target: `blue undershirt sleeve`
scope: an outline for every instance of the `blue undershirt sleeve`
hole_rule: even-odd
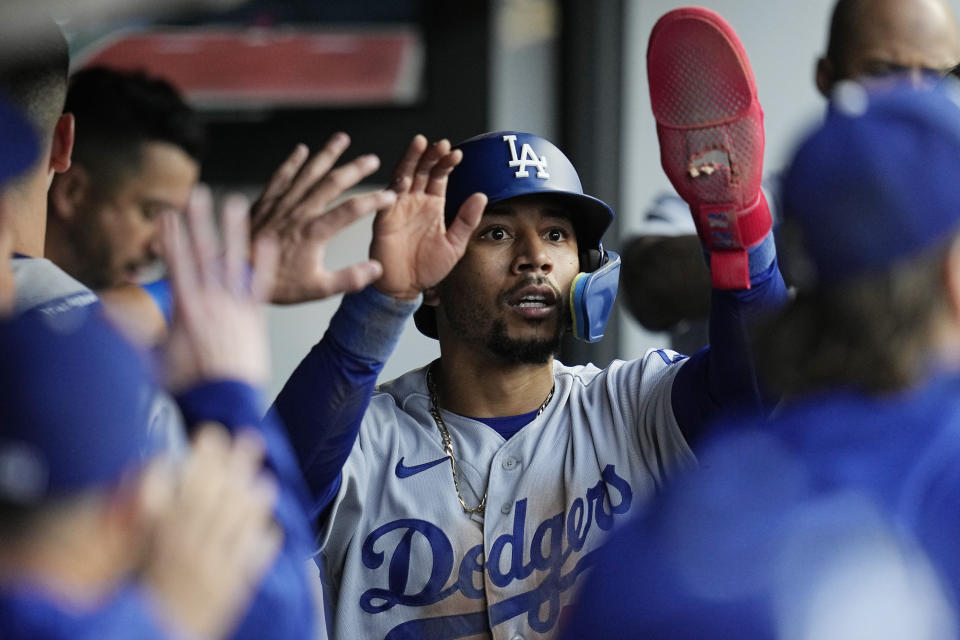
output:
[[[700,350],[685,363],[674,379],[671,400],[675,416],[687,442],[694,446],[704,434],[706,427],[720,416],[732,410],[764,412],[768,405],[759,383],[750,336],[751,327],[757,318],[782,306],[787,301],[787,290],[777,264],[776,252],[772,234],[768,234],[762,243],[750,250],[751,289],[730,291],[714,290],[712,295],[709,334],[710,346]]]
[[[173,311],[174,309],[173,296],[169,280],[165,278],[147,284],[141,285],[141,288],[150,296],[162,313],[168,327],[172,323]]]
[[[421,299],[409,301],[396,300],[368,287],[363,291],[345,296],[323,338],[310,352],[290,377],[277,397],[270,412],[285,425],[314,502],[310,515],[313,520],[320,516],[339,491],[342,468],[355,442],[380,372],[396,345],[407,321],[419,306]]]
[[[133,638],[140,640],[198,640],[192,636],[182,635],[167,621],[162,620],[152,595],[146,590],[134,585],[128,585],[122,587],[106,602],[93,613],[77,617],[75,627],[69,630],[70,637],[79,640],[117,640]],[[17,633],[13,632],[11,637],[17,637]]]
[[[258,430],[265,441],[265,465],[275,476],[279,490],[274,515],[275,521],[284,531],[283,546],[274,564],[263,578],[248,611],[231,638],[249,640],[268,637],[297,639],[311,637],[317,627],[313,591],[304,567],[314,550],[313,536],[308,518],[311,501],[295,457],[283,429],[271,415],[261,419],[262,400],[258,390],[242,382],[226,380],[201,384],[176,397],[186,423],[192,427],[203,421],[216,421],[224,424],[231,433],[243,428]]]

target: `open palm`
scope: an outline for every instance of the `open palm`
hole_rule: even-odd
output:
[[[397,194],[395,204],[377,213],[370,256],[383,266],[383,276],[373,284],[378,291],[399,299],[411,299],[440,282],[451,270],[463,255],[472,232],[479,223],[486,204],[486,196],[476,193],[465,201],[448,229],[445,224],[444,215],[446,185],[449,174],[460,162],[462,155],[459,150],[451,150],[449,141],[443,140],[430,146],[421,134],[413,139],[395,172],[392,188]]]
[[[346,191],[377,170],[380,161],[374,155],[364,155],[338,167],[333,166],[349,144],[349,137],[339,132],[308,162],[308,149],[300,144],[275,173],[252,209],[252,231],[254,238],[273,236],[278,244],[280,257],[270,301],[276,304],[291,304],[323,299],[339,293],[360,290],[380,276],[380,264],[369,259],[333,272],[324,266],[326,249],[335,236],[360,217],[393,204],[397,196],[393,191],[383,190],[353,196],[338,203]]]

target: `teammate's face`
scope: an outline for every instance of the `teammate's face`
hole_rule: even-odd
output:
[[[99,289],[137,281],[143,270],[155,262],[159,254],[158,241],[160,216],[166,211],[182,211],[198,178],[200,166],[182,150],[170,143],[150,142],[143,145],[140,164],[136,172],[125,178],[104,198],[86,204],[83,214],[78,217],[73,239],[81,265],[79,279],[92,288]]]
[[[941,0],[880,0],[873,2],[865,3],[857,30],[839,66],[841,77],[852,78],[876,77],[905,72],[911,73],[930,72],[944,74],[960,61],[960,38],[956,21],[948,5]]]
[[[577,242],[569,213],[552,202],[532,197],[511,199],[488,207],[461,260],[450,274],[437,288],[439,300],[438,319],[445,340],[463,341],[485,349],[494,355],[508,361],[542,364],[558,351],[562,334],[567,325],[569,288],[579,269]]]

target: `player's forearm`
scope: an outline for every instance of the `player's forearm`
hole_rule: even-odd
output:
[[[368,288],[358,293],[345,296],[324,337],[298,366],[277,397],[272,409],[285,426],[314,499],[323,503],[314,506],[321,509],[335,491],[341,469],[352,448],[381,370],[396,344],[408,320],[419,305],[419,301],[397,301]]]
[[[778,267],[772,238],[769,234],[765,241],[750,253],[751,289],[727,291],[713,290],[711,302],[710,329],[710,346],[694,355],[683,367],[675,379],[672,392],[672,403],[677,420],[688,442],[695,443],[703,433],[705,427],[723,413],[736,409],[762,411],[766,404],[757,376],[750,337],[750,330],[757,317],[783,305],[787,298],[786,287]]]
[[[312,555],[314,544],[308,517],[312,502],[284,430],[271,415],[261,418],[262,401],[258,390],[242,382],[218,381],[199,385],[178,396],[177,400],[188,424],[193,425],[203,421],[216,421],[222,423],[232,432],[241,428],[257,428],[264,439],[266,456],[265,463],[277,480],[279,490],[273,517],[284,532],[283,547],[258,589],[247,616],[231,637],[247,639],[266,637],[291,639],[309,637],[314,632],[316,617],[311,587],[303,569],[304,562]]]
[[[293,517],[284,518],[283,523],[298,527],[306,521],[306,514],[311,504],[302,475],[284,429],[272,415],[262,416],[262,401],[260,391],[240,381],[223,380],[197,385],[176,397],[187,425],[195,425],[205,421],[220,422],[232,432],[242,428],[255,428],[260,432],[265,444],[265,464],[275,476],[280,486],[281,492],[278,502],[280,506],[289,503],[293,510]],[[304,534],[307,548],[311,547],[309,531],[295,532]]]

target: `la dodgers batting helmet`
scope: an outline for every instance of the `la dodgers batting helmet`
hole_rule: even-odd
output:
[[[620,265],[619,255],[603,250],[601,237],[613,220],[614,214],[610,207],[600,200],[584,193],[578,174],[569,159],[551,142],[533,134],[509,131],[482,134],[462,142],[454,147],[463,150],[463,159],[449,176],[446,195],[445,219],[448,226],[452,222],[464,201],[473,193],[483,192],[491,204],[519,196],[541,195],[562,199],[571,209],[580,252],[581,273],[575,279],[570,292],[572,331],[577,338],[594,343],[602,338],[617,290]],[[416,325],[421,332],[430,337],[437,338],[435,309],[424,305],[415,315]]]

